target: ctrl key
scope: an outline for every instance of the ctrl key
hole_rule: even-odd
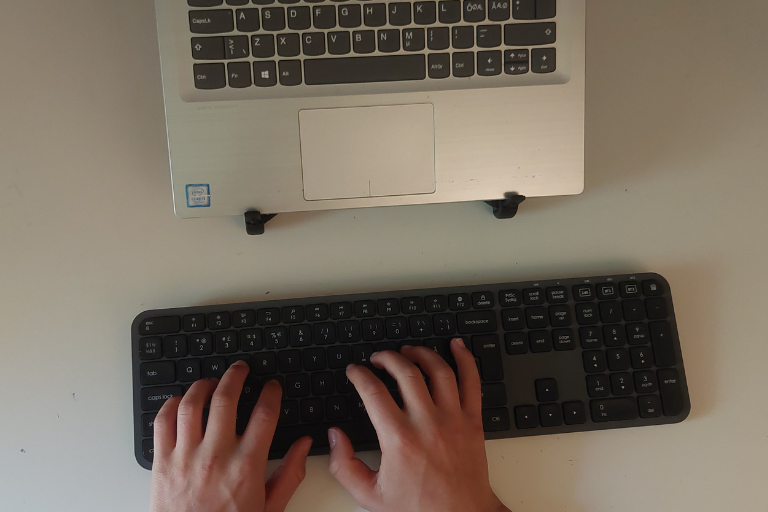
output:
[[[508,410],[505,408],[495,408],[491,409],[482,409],[482,419],[485,432],[505,431],[510,429],[510,420]]]
[[[202,90],[221,89],[226,87],[226,71],[224,63],[211,63],[209,64],[194,64],[194,75],[195,87]]]
[[[174,385],[172,386],[163,386],[144,388],[141,391],[141,407],[143,411],[158,411],[169,398],[183,395],[183,389],[181,385]]]
[[[147,461],[152,462],[154,454],[154,446],[153,439],[144,439],[142,442],[142,455]]]

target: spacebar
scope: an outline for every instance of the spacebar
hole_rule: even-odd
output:
[[[426,76],[425,55],[420,54],[416,55],[405,55],[362,57],[319,59],[304,59],[305,84],[310,85],[339,84],[354,83],[424,80]]]

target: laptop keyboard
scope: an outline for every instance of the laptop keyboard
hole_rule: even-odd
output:
[[[571,279],[293,299],[221,306],[205,306],[145,312],[136,317],[132,329],[135,452],[138,463],[149,469],[153,458],[153,420],[166,399],[182,394],[199,378],[221,377],[229,364],[245,359],[251,370],[239,401],[237,430],[243,432],[264,383],[274,378],[283,385],[283,398],[278,426],[269,457],[281,457],[293,441],[307,434],[316,439],[312,454],[328,453],[327,429],[334,425],[346,431],[357,450],[376,449],[378,440],[363,403],[344,373],[349,363],[370,366],[369,357],[374,351],[397,350],[404,345],[422,345],[431,349],[456,368],[449,347],[451,337],[460,336],[475,355],[482,380],[483,422],[486,438],[493,439],[680,422],[687,416],[690,406],[670,290],[665,280],[656,273]],[[400,404],[396,382],[384,372],[374,369]]]
[[[557,68],[557,49],[556,0],[456,0],[401,2],[383,2],[369,0],[225,0],[188,0],[194,87],[201,90],[265,88],[416,81],[438,81],[450,78],[503,77],[553,73]]]

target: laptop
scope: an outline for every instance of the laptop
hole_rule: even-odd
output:
[[[182,218],[288,212],[501,199],[510,194],[529,197],[578,194],[584,189],[585,0],[442,0],[438,1],[320,0],[156,0],[156,7],[175,213]]]

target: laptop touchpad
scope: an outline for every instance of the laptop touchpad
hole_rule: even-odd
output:
[[[435,189],[434,132],[434,113],[432,104],[405,105],[305,110],[299,112],[304,194],[305,200],[317,200],[374,197],[434,193]]]

